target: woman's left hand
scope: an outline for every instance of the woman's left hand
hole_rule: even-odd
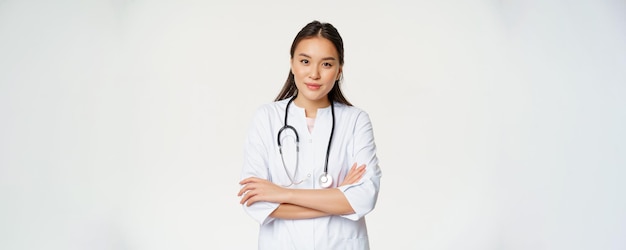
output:
[[[239,204],[243,204],[247,202],[246,206],[251,206],[254,202],[263,201],[270,202],[281,203],[285,200],[288,194],[288,190],[277,185],[267,180],[255,177],[249,177],[239,182],[240,185],[245,185],[239,190],[238,196],[243,196]]]

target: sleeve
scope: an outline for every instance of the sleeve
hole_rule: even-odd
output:
[[[270,133],[268,118],[268,113],[262,109],[256,110],[256,112],[244,143],[244,157],[241,175],[241,180],[250,177],[256,177],[265,179],[269,179],[268,160],[268,144],[272,142],[267,138]],[[261,224],[265,224],[270,222],[274,219],[268,216],[280,205],[278,203],[264,202],[257,202],[250,206],[243,204],[242,206],[246,213],[252,217],[256,221]]]
[[[366,112],[361,112],[357,118],[354,130],[354,137],[352,141],[354,162],[357,162],[357,165],[366,164],[366,172],[359,182],[354,184],[338,187],[344,194],[355,212],[355,213],[347,215],[342,215],[342,217],[355,221],[358,220],[373,210],[377,201],[380,185],[380,181],[382,174],[376,154],[376,147],[374,139],[373,130],[369,116]]]

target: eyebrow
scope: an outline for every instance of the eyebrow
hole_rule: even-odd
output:
[[[329,57],[322,58],[322,61],[329,60],[338,60],[334,57],[331,56]],[[312,57],[304,53],[300,53],[297,55],[302,56],[308,58],[312,58]]]

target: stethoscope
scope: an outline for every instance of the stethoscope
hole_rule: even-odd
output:
[[[306,179],[296,182],[294,182],[294,178],[296,177],[299,163],[299,136],[295,128],[289,125],[288,124],[288,115],[289,107],[296,97],[296,95],[288,101],[285,110],[285,116],[284,125],[279,131],[277,137],[278,145],[282,163],[286,173],[290,180],[291,184],[282,186],[288,187],[293,185],[297,185],[301,183]],[[281,135],[284,130],[291,130],[295,134],[296,146],[296,167],[294,171],[293,177],[290,176],[285,163],[282,151]],[[330,101],[332,118],[332,126],[327,148],[326,155],[324,170],[324,173],[320,176],[319,181],[320,187],[327,188],[331,186],[333,182],[332,176],[328,174],[328,164],[330,148],[333,136],[335,124],[335,119],[334,106],[332,101]],[[311,176],[309,174],[307,178]]]

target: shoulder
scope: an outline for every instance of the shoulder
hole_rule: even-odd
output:
[[[364,129],[371,129],[372,123],[368,112],[361,108],[357,106],[349,106],[344,104],[336,103],[335,104],[337,112],[336,116],[339,122],[349,127],[353,127],[354,131],[361,131]]]
[[[367,112],[361,108],[356,106],[351,106],[340,103],[334,103],[336,109],[341,112],[343,116],[357,118],[361,117],[369,120],[369,116],[368,112]]]
[[[274,102],[269,102],[258,105],[252,114],[252,118],[249,124],[249,128],[253,131],[262,131],[271,130],[274,125],[280,122],[284,113],[284,107],[286,106],[286,102],[280,101],[272,101]],[[264,131],[260,133],[265,133]]]
[[[264,103],[258,106],[257,107],[255,113],[255,117],[264,116],[262,117],[267,117],[267,116],[272,114],[276,114],[285,108],[288,101],[289,100],[282,100],[278,101],[275,101]]]

